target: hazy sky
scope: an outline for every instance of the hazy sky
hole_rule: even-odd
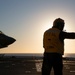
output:
[[[68,31],[69,32],[75,32],[75,0],[0,0],[0,30],[4,32],[6,34],[15,38],[17,41],[8,47],[3,49],[0,49],[0,53],[43,53],[44,49],[43,48],[43,35],[44,31],[52,26],[52,22],[57,18],[59,17],[65,20],[65,26],[64,30]],[[65,40],[65,53],[75,53],[75,40]]]

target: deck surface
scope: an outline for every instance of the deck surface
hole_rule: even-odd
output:
[[[0,75],[41,75],[42,59],[28,58],[19,58],[21,59],[17,58],[1,58],[0,61]],[[63,75],[75,75],[75,61],[73,60],[74,61],[70,60],[63,60],[63,65],[64,63],[63,67],[64,65],[63,71]],[[51,75],[53,75],[53,71],[52,69]]]

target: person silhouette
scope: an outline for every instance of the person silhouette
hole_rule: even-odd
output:
[[[43,39],[43,43],[44,53],[42,67],[42,75],[50,75],[52,67],[54,71],[54,75],[63,75],[63,66],[62,55],[64,55],[64,39],[75,39],[75,33],[73,32],[69,32],[63,31],[65,23],[63,19],[59,18],[56,18],[53,23],[53,24],[52,28],[50,28],[44,32]]]

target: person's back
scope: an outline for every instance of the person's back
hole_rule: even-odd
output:
[[[59,18],[55,19],[55,21],[53,23],[53,27],[49,29],[44,32],[43,40],[44,54],[42,68],[42,75],[50,75],[50,73],[53,66],[54,71],[54,75],[63,75],[62,71],[63,67],[62,56],[64,53],[64,39],[75,39],[75,33],[73,33],[63,32],[64,24],[65,24],[63,19]]]
[[[64,50],[64,42],[63,42],[59,39],[59,35],[61,31],[59,29],[55,28],[51,28],[47,30],[44,34],[43,43],[43,47],[45,48],[45,52],[50,52],[48,53],[52,52],[50,53],[54,52],[63,54]]]

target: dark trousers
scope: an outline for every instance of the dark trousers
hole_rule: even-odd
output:
[[[50,75],[50,73],[53,66],[54,74],[55,75],[63,75],[62,72],[63,66],[62,59],[62,55],[57,53],[44,53],[43,61],[42,66],[42,75]]]

